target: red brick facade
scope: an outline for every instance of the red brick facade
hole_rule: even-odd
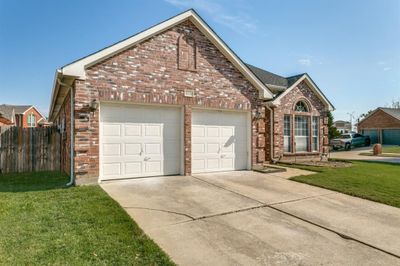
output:
[[[37,111],[35,107],[32,107],[27,110],[26,110],[24,114],[19,114],[15,116],[16,119],[15,124],[16,126],[25,128],[30,127],[28,124],[28,116],[33,114],[35,118],[35,127],[39,127],[38,122],[42,117],[42,115]]]
[[[327,112],[327,108],[323,103],[310,88],[308,84],[303,80],[298,86],[294,88],[280,100],[281,104],[273,109],[273,118],[274,122],[273,126],[274,142],[274,152],[273,157],[283,159],[291,159],[291,157],[319,157],[321,152],[326,153],[328,150],[328,141],[327,118],[326,120]],[[311,132],[311,121],[312,117],[319,117],[319,151],[315,152],[298,153],[288,152],[289,153],[284,152],[283,141],[284,137],[284,115],[290,115],[291,123],[291,147],[295,147],[294,138],[294,118],[296,115],[307,116],[309,123],[309,132]],[[307,112],[295,112],[295,104],[300,101],[305,102],[310,110]],[[268,140],[270,136],[269,130],[266,135]],[[309,138],[309,147],[311,147],[311,138]]]
[[[176,26],[86,69],[86,80],[75,80],[74,84],[75,162],[75,170],[77,177],[97,177],[99,173],[99,115],[101,107],[101,102],[126,102],[138,104],[177,105],[182,106],[184,111],[184,175],[191,175],[191,117],[192,107],[238,110],[248,111],[252,113],[251,148],[251,161],[252,165],[263,163],[270,160],[270,117],[263,101],[259,99],[259,92],[191,22],[187,21]],[[320,116],[322,121],[325,114],[323,105],[319,100],[305,84],[301,84],[282,99],[282,106],[274,108],[274,136],[275,156],[282,155],[283,121],[283,114],[290,111],[294,102],[299,98],[306,98],[312,107],[312,114]],[[94,111],[90,110],[89,105],[94,100],[100,102],[100,108]],[[70,100],[66,100],[62,109],[68,118],[68,110],[66,106]],[[193,97],[185,97],[185,90],[190,90],[194,93]],[[62,111],[56,120],[61,121]]]
[[[386,128],[388,129],[392,128],[393,129],[400,128],[400,120],[397,119],[392,116],[381,110],[377,110],[376,112],[363,120],[358,124],[358,129],[359,131],[365,129],[382,129]]]

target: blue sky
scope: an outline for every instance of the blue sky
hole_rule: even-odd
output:
[[[198,12],[218,34],[244,61],[284,76],[307,72],[328,97],[337,109],[334,113],[336,119],[348,119],[348,113],[354,112],[356,116],[373,108],[389,104],[393,100],[400,100],[400,0],[394,0],[304,0],[300,1],[282,0],[222,0],[218,1],[204,0],[189,1],[185,0],[144,1],[122,0],[114,1],[92,0],[41,0],[33,1],[11,0],[0,0],[0,103],[21,104],[35,104],[43,113],[47,114],[55,69],[72,61],[136,33],[189,8],[195,8]]]

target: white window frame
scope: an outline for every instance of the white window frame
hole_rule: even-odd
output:
[[[296,153],[309,152],[310,149],[309,144],[310,133],[309,130],[309,116],[299,115],[295,115],[294,128],[295,149]]]
[[[30,113],[32,114],[28,114],[27,121],[28,127],[36,127],[36,118],[34,114],[35,113]]]
[[[312,125],[311,132],[312,142],[311,146],[313,152],[318,151],[319,151],[319,117],[317,116],[313,116],[312,119]]]
[[[291,115],[284,115],[284,152],[292,152],[291,136],[292,130]]]

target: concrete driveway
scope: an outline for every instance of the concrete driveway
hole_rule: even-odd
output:
[[[357,160],[363,160],[374,161],[383,162],[400,163],[400,156],[398,157],[391,157],[375,156],[371,156],[359,155],[360,153],[365,152],[372,152],[372,146],[368,147],[364,147],[354,148],[352,150],[348,151],[341,150],[337,151],[334,151],[330,152],[329,157],[332,158],[336,159]]]
[[[101,185],[106,192],[118,202],[150,237],[166,251],[177,264],[182,265],[400,265],[400,209],[311,186],[287,180],[288,173],[264,174],[248,171],[231,172],[193,175],[193,177],[175,176],[138,179],[108,182]],[[300,174],[297,170],[288,174]]]

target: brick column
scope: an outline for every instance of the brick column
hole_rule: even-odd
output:
[[[184,175],[187,176],[191,175],[191,163],[192,165],[191,156],[191,138],[192,118],[192,109],[189,105],[184,105],[184,144],[183,142],[184,148]]]
[[[97,95],[93,95],[93,91],[85,85],[84,80],[76,80],[74,84],[75,90],[75,94],[74,105],[75,109],[74,113],[75,135],[75,172],[77,178],[86,177],[98,177],[99,173],[99,153],[98,142],[99,138],[98,121],[99,110],[93,111],[89,111],[89,104],[92,99],[97,98]]]

